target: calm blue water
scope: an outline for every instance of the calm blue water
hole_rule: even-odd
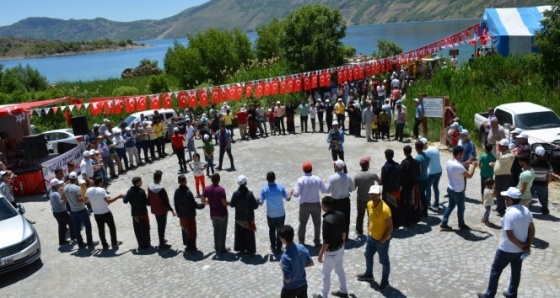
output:
[[[124,69],[136,67],[141,59],[157,60],[159,66],[163,68],[163,59],[168,48],[173,46],[173,38],[163,40],[155,40],[137,41],[137,43],[143,43],[151,45],[151,47],[133,50],[70,56],[0,61],[6,68],[28,64],[47,77],[50,83],[65,81],[87,81],[99,79],[118,78]],[[406,52],[423,46],[455,33],[477,22],[472,20],[462,20],[374,25],[355,26],[348,27],[346,36],[342,43],[355,47],[358,53],[370,55],[377,47],[377,39],[393,40]],[[473,52],[473,46],[463,45],[458,47],[460,51],[459,59],[465,61]],[[252,43],[256,38],[256,33],[247,33]],[[444,57],[448,57],[448,49],[439,53]],[[180,38],[179,42],[186,44],[187,38]]]

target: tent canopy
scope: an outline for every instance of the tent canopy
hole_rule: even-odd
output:
[[[481,28],[486,28],[491,39],[493,45],[499,53],[505,56],[513,54],[518,54],[522,55],[532,52],[536,52],[536,48],[533,46],[534,36],[536,32],[542,28],[541,20],[544,18],[542,13],[553,8],[550,6],[539,6],[537,7],[505,8],[486,8],[481,21]]]
[[[62,97],[64,98],[50,99],[32,102],[28,102],[18,103],[14,104],[0,105],[0,117],[3,117],[7,115],[18,115],[22,113],[27,112],[31,109],[38,108],[46,107],[56,105],[68,101],[72,100],[68,97]]]

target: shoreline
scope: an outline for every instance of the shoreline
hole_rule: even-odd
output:
[[[39,55],[27,56],[5,57],[0,57],[0,61],[9,61],[23,59],[36,59],[45,58],[64,57],[69,56],[84,55],[102,53],[110,52],[125,51],[141,49],[153,47],[155,46],[148,44],[142,44],[140,45],[128,46],[124,48],[112,49],[100,49],[96,50],[79,52],[65,53],[49,55]]]

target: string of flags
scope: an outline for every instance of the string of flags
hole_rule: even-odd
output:
[[[488,38],[486,31],[480,33],[480,24],[475,24],[461,31],[419,48],[403,53],[394,56],[336,67],[306,72],[244,82],[229,84],[156,94],[130,96],[91,98],[88,103],[83,103],[37,109],[32,110],[39,116],[48,115],[52,110],[53,114],[66,112],[79,111],[83,108],[89,109],[90,115],[130,113],[152,109],[172,109],[174,100],[181,109],[199,106],[205,107],[210,104],[216,104],[233,100],[238,101],[244,98],[249,99],[308,91],[323,87],[330,87],[332,82],[344,83],[369,77],[391,71],[395,68],[417,61],[448,48],[452,48],[467,43],[473,45]],[[336,80],[332,77],[336,76]]]

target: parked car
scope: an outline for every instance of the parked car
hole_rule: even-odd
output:
[[[83,136],[75,136],[73,133],[73,129],[69,128],[70,129],[60,129],[48,131],[42,133],[47,140],[47,146],[50,153],[58,153],[57,148],[57,143],[62,142],[77,144],[83,142]]]
[[[0,229],[1,233],[0,242],[0,274],[31,264],[40,259],[41,251],[40,239],[34,227],[23,217],[24,209],[20,204],[18,209],[14,208],[10,202],[2,196],[0,196]]]
[[[172,109],[161,109],[159,110],[148,110],[141,112],[134,113],[129,116],[124,120],[128,127],[134,128],[138,124],[140,123],[140,116],[142,113],[147,120],[151,120],[156,111],[158,111],[159,115],[163,117],[163,125],[169,127],[172,122],[173,118],[177,117],[176,111]],[[169,130],[164,130],[165,138],[170,141],[170,135]],[[151,122],[150,123],[151,126]]]
[[[549,108],[528,102],[518,102],[499,105],[494,109],[494,113],[499,123],[504,129],[509,136],[509,129],[513,124],[516,128],[520,128],[529,135],[528,143],[534,148],[539,145],[543,146],[552,160],[556,160],[560,161],[560,117],[553,111]],[[484,126],[487,120],[488,113],[476,113],[474,121],[480,136],[483,137],[484,133]]]

